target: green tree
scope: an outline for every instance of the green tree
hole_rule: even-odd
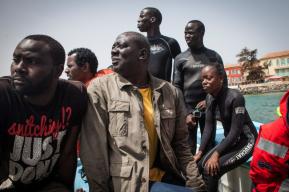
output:
[[[246,74],[246,82],[248,83],[259,82],[263,82],[265,77],[265,74],[263,70],[265,68],[259,65],[259,61],[257,58],[257,49],[251,50],[249,50],[246,46],[245,49],[244,47],[238,55],[237,53],[238,61],[241,65],[241,70],[242,74]]]

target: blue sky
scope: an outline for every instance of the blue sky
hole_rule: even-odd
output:
[[[184,38],[184,27],[189,20],[196,19],[203,21],[206,27],[206,32],[204,40],[206,47],[216,50],[222,57],[225,64],[237,63],[236,55],[246,46],[251,49],[258,49],[258,58],[269,52],[285,50],[289,50],[289,27],[288,23],[289,17],[289,0],[205,0],[201,1],[193,0],[145,0],[141,1],[125,0],[118,1],[106,0],[107,1],[87,0],[80,1],[66,0],[0,0],[0,76],[6,75],[10,74],[9,70],[12,59],[12,54],[16,45],[21,39],[30,34],[47,34],[58,40],[64,47],[67,52],[74,48],[81,47],[86,47],[94,51],[98,58],[100,64],[99,69],[105,68],[111,63],[110,56],[111,47],[117,35],[125,31],[138,31],[136,26],[139,13],[144,7],[151,6],[158,8],[163,13],[163,21],[161,25],[161,34],[175,38],[178,41],[183,52],[187,47]]]

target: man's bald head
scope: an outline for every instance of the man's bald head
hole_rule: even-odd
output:
[[[150,52],[150,45],[146,37],[140,33],[132,31],[127,31],[129,32],[125,32],[119,35],[119,36],[124,35],[129,37],[140,49],[145,48],[147,51],[148,49],[148,55]]]
[[[112,47],[111,55],[112,57],[113,70],[118,73],[125,77],[129,78],[133,76],[137,76],[147,72],[147,67],[149,62],[150,50],[150,46],[148,41],[146,37],[139,33],[131,31],[119,34]]]

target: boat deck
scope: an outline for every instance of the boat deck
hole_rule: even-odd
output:
[[[250,187],[251,183],[248,173],[249,172],[251,157],[248,161],[241,166],[223,175],[219,182],[219,192],[241,192],[250,191]],[[81,161],[78,159],[76,174],[75,183],[75,190],[81,188],[86,191],[88,192],[89,190],[88,184],[86,178],[83,173]],[[223,129],[221,123],[219,122],[217,123],[216,136],[216,143],[220,143],[224,137],[223,133]],[[253,122],[258,132],[260,127],[261,123],[257,122]],[[201,138],[201,134],[199,130],[198,132],[197,139],[197,143],[200,144]]]

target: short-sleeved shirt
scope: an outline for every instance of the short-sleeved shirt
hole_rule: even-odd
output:
[[[152,75],[159,78],[170,82],[171,80],[172,64],[172,59],[174,58],[181,52],[180,47],[178,43],[175,39],[161,35],[153,38],[148,38],[150,45],[151,54],[150,57],[149,70]]]
[[[30,103],[17,91],[14,88],[10,77],[0,78],[0,156],[0,184],[9,177],[13,182],[15,186],[36,183],[46,178],[50,177],[51,173],[57,171],[56,164],[62,155],[62,151],[68,137],[75,137],[79,130],[75,131],[74,129],[80,129],[81,120],[86,110],[87,104],[87,95],[85,87],[81,84],[71,83],[65,80],[59,80],[55,94],[52,100],[45,106],[37,106]],[[74,148],[77,143],[70,147]],[[77,159],[71,159],[72,162]]]

